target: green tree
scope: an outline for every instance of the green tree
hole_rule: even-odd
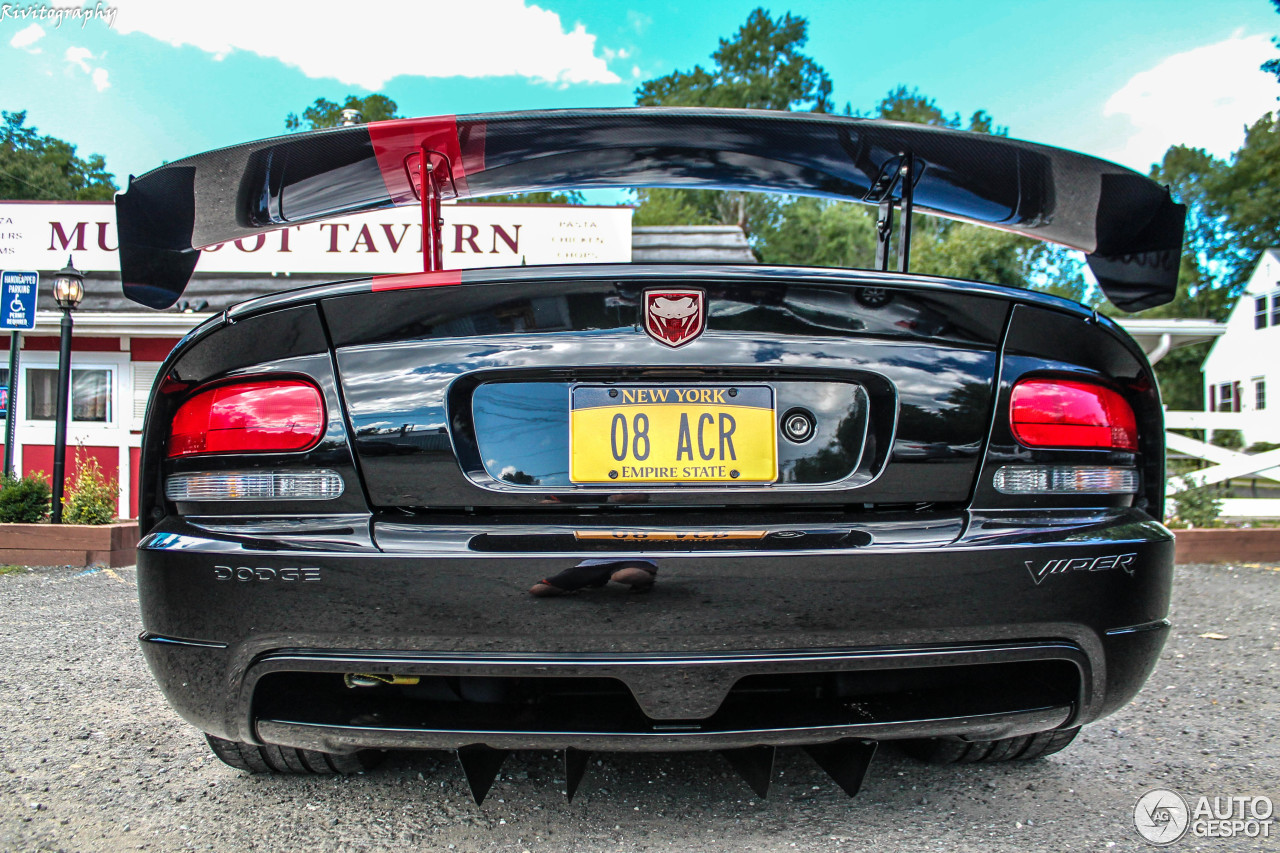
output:
[[[909,90],[905,85],[899,85],[882,98],[874,113],[876,118],[952,128],[960,128],[960,118],[959,113],[949,117],[937,106],[935,101],[914,88]]]
[[[1233,244],[1240,252],[1239,262],[1227,270],[1231,284],[1242,284],[1254,266],[1260,253],[1280,242],[1280,121],[1274,113],[1267,113],[1247,129],[1243,146],[1234,153],[1228,165],[1207,177],[1207,191],[1211,200],[1210,212],[1223,216]]]
[[[876,233],[874,217],[864,205],[807,197],[797,197],[786,201],[779,209],[779,216],[759,232],[756,248],[762,262],[786,265],[806,265],[841,268],[869,268],[874,265]]]
[[[384,95],[375,93],[362,97],[348,95],[340,105],[323,97],[319,98],[302,112],[301,117],[294,113],[289,113],[285,120],[286,129],[290,131],[323,129],[341,126],[343,122],[342,111],[348,109],[358,110],[364,122],[380,121],[401,118],[397,113],[398,106],[395,101]]]
[[[111,200],[118,189],[111,173],[107,172],[104,157],[95,154],[84,160],[76,156],[76,146],[52,136],[41,136],[36,128],[25,124],[26,110],[14,112],[0,111],[3,121],[0,131],[0,198],[19,200]]]
[[[731,39],[720,39],[718,49],[711,55],[714,64],[710,70],[697,66],[686,72],[680,71],[642,83],[636,91],[636,104],[642,106],[692,106],[830,112],[833,108],[831,98],[832,82],[824,69],[801,50],[807,42],[808,19],[787,13],[775,19],[764,8],[755,8]]]
[[[723,194],[710,191],[702,191],[659,188],[637,189],[638,206],[633,217],[634,226],[707,225],[719,223],[713,212],[716,208],[716,198]]]
[[[634,222],[637,226],[660,225],[739,225],[748,237],[754,240],[757,232],[779,221],[783,198],[773,194],[663,188],[637,189],[637,197],[640,203],[636,211]]]
[[[911,272],[986,282],[1024,288],[1030,285],[1030,274],[1043,250],[1043,244],[1026,237],[975,225],[919,216],[913,229]]]
[[[954,129],[964,128],[970,131],[998,135],[1007,135],[1007,128],[995,125],[991,115],[984,110],[976,110],[965,126],[959,113],[949,116],[938,107],[935,101],[915,88],[910,89],[900,84],[882,98],[873,114],[877,118],[938,126]],[[852,115],[851,107],[845,110]]]

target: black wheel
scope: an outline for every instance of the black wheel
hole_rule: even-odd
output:
[[[893,294],[884,288],[874,287],[859,287],[854,290],[854,296],[857,301],[864,306],[873,309],[878,309],[887,306],[893,299]]]
[[[953,739],[928,739],[905,741],[901,745],[906,753],[919,760],[933,764],[971,763],[1037,759],[1060,751],[1068,746],[1075,738],[1079,731],[1077,727],[989,741],[964,741]]]
[[[349,775],[370,769],[382,761],[384,753],[372,750],[341,754],[270,745],[258,746],[227,740],[206,733],[206,739],[214,754],[223,762],[231,767],[251,773],[268,773],[326,775]]]

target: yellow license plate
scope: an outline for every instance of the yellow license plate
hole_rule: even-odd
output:
[[[570,480],[575,483],[596,484],[772,483],[777,477],[776,421],[773,388],[764,385],[744,386],[678,385],[628,386],[579,385],[571,390],[570,431]]]

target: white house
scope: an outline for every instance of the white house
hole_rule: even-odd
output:
[[[1272,248],[1263,253],[1240,299],[1227,320],[1225,333],[1216,340],[1203,364],[1206,411],[1242,413],[1239,421],[1246,445],[1261,442],[1280,442],[1280,373],[1280,249]]]

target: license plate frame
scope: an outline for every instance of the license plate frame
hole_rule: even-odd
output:
[[[693,382],[676,384],[630,383],[623,384],[579,383],[569,387],[569,479],[574,486],[609,486],[613,488],[674,488],[764,486],[778,481],[777,401],[775,389],[766,383],[735,384]],[[620,443],[623,456],[618,458]]]

